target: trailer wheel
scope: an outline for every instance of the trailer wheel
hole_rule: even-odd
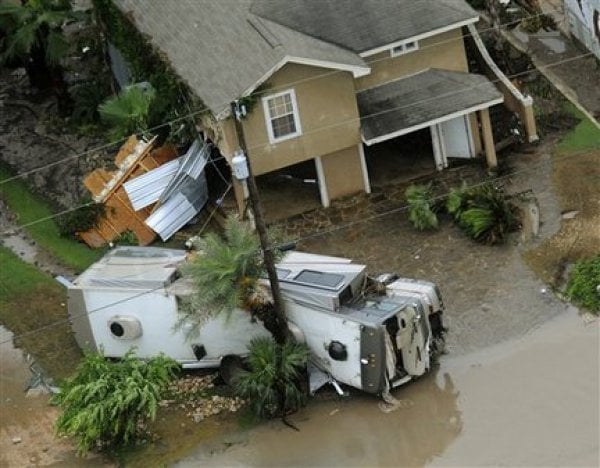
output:
[[[219,373],[224,382],[229,386],[234,386],[239,378],[240,377],[248,372],[243,359],[239,356],[235,355],[225,356],[221,361],[221,364],[219,369]]]
[[[432,333],[432,353],[434,358],[446,353],[446,348],[445,335],[447,331],[443,324],[441,312],[437,312],[429,316],[430,325]]]

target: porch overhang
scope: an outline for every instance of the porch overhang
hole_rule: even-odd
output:
[[[503,95],[485,76],[474,74],[437,69],[430,69],[423,72],[356,93],[361,123],[362,140],[368,146],[378,143],[450,120],[503,102]]]

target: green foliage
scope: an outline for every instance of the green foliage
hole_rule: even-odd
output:
[[[430,185],[412,185],[407,188],[405,193],[409,208],[409,219],[415,228],[422,231],[427,230],[437,229],[439,224],[437,216],[435,212],[435,206],[432,191]]]
[[[569,103],[566,110],[582,121],[561,140],[557,148],[559,153],[571,153],[589,150],[600,149],[600,130],[595,124],[573,105]]]
[[[119,362],[112,362],[100,354],[86,354],[74,376],[65,380],[60,387],[60,391],[51,400],[60,407],[62,412],[56,423],[58,434],[77,438],[78,453],[84,454],[95,448],[105,449],[128,445],[137,441],[144,433],[148,421],[155,419],[159,402],[169,383],[174,377],[178,365],[172,360],[161,355],[146,362],[136,359],[133,351],[129,351]]]
[[[230,314],[237,306],[246,308],[250,296],[257,292],[259,278],[263,275],[264,269],[258,238],[248,225],[232,217],[228,217],[223,238],[215,233],[208,233],[197,242],[198,255],[185,267],[183,274],[191,278],[195,286],[195,294],[183,305],[180,324],[189,323],[194,326],[193,333],[208,317],[222,313]]]
[[[30,0],[21,5],[14,3],[5,3],[0,5],[0,17],[9,17],[11,26],[7,30],[8,36],[4,52],[0,58],[0,62],[9,61],[17,57],[26,58],[37,50],[42,52],[47,63],[56,64],[70,51],[70,45],[62,33],[62,28],[66,23],[81,19],[81,16],[73,12],[70,1],[64,0]]]
[[[469,196],[469,189],[464,181],[460,188],[452,188],[449,193],[448,197],[446,201],[446,211],[453,216],[456,221],[460,220],[460,216],[467,205],[467,201]]]
[[[455,220],[465,233],[475,240],[483,243],[494,244],[504,242],[508,233],[518,229],[518,223],[516,215],[516,208],[512,203],[508,202],[502,190],[491,183],[487,183],[482,185],[469,188],[464,185],[460,188],[452,189],[446,202],[446,208],[449,214],[453,215]]]
[[[118,96],[110,98],[98,107],[98,111],[102,121],[111,127],[111,137],[115,139],[121,139],[133,133],[142,133],[147,130],[150,110],[156,96],[155,90],[150,86],[144,88],[139,85],[133,85],[123,89]]]
[[[179,136],[185,139],[196,135],[194,128],[190,119],[181,119],[183,115],[190,112],[188,103],[193,100],[192,94],[187,87],[174,72],[161,54],[150,45],[145,38],[136,28],[132,22],[121,13],[111,0],[92,0],[95,11],[105,30],[105,34],[123,55],[127,62],[131,67],[133,81],[137,82],[148,81],[156,91],[156,99],[151,109],[148,121],[150,127],[158,126],[163,122],[179,118],[177,122],[167,126],[164,130],[172,136],[179,132]],[[194,108],[201,108],[205,106],[200,102],[194,102]]]
[[[25,230],[30,237],[37,242],[39,246],[53,256],[61,263],[78,271],[82,271],[102,256],[104,251],[98,250],[93,250],[78,242],[61,236],[54,212],[45,201],[31,193],[21,179],[15,179],[3,183],[2,181],[9,178],[13,175],[6,167],[0,164],[0,193],[10,210],[18,216],[19,225],[26,225]]]
[[[52,290],[60,290],[58,283],[51,277],[32,265],[24,262],[15,255],[11,250],[4,246],[0,246],[0,308],[2,311],[0,318],[3,319],[4,308],[11,299],[18,299],[21,295],[29,296],[37,287],[49,288]],[[6,320],[2,320],[2,324],[6,325]]]
[[[114,243],[118,245],[127,245],[132,246],[139,245],[139,241],[135,232],[129,230],[125,230],[115,239]]]
[[[598,315],[600,312],[600,255],[577,262],[574,267],[570,275],[567,287],[566,293],[570,300]]]
[[[71,91],[71,95],[73,99],[73,111],[71,115],[72,119],[79,125],[92,124],[97,123],[100,119],[98,108],[106,99],[111,94],[110,89],[105,79],[94,79],[74,86]]]
[[[239,378],[236,389],[242,398],[248,399],[256,414],[261,417],[283,416],[291,411],[295,411],[305,404],[306,396],[300,385],[300,380],[309,356],[309,352],[306,345],[289,341],[282,345],[278,345],[275,341],[269,338],[256,338],[251,341],[249,348],[249,363],[250,371]]]
[[[86,231],[96,226],[99,219],[105,215],[105,206],[101,203],[94,203],[89,195],[80,201],[79,205],[83,205],[82,207],[76,210],[72,211],[57,219],[57,222],[61,235],[65,237],[75,237],[77,233]]]

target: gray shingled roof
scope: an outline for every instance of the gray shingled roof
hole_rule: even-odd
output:
[[[431,69],[424,72],[357,93],[357,97],[363,137],[366,142],[429,122],[468,109],[502,100],[502,94],[485,76],[437,69]]]
[[[250,11],[255,14],[327,42],[333,43],[358,53],[365,52],[379,47],[453,24],[478,17],[477,13],[463,0],[275,0],[255,0]]]
[[[147,35],[153,44],[165,54],[176,71],[216,116],[228,110],[230,102],[247,92],[271,71],[287,56],[317,60],[367,69],[365,62],[353,52],[306,35],[270,21],[253,15],[249,12],[252,0],[114,0],[116,5],[133,20],[138,30]]]

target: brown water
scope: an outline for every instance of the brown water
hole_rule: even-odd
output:
[[[227,437],[216,443],[199,447],[195,454],[179,463],[182,467],[203,465],[220,466],[418,466],[429,465],[468,466],[599,466],[599,321],[587,323],[572,309],[518,340],[509,341],[480,352],[457,357],[447,356],[432,375],[393,393],[401,401],[400,408],[390,413],[381,412],[376,399],[365,396],[317,403],[291,418],[300,431],[296,432],[277,422],[271,422],[249,432]]]

